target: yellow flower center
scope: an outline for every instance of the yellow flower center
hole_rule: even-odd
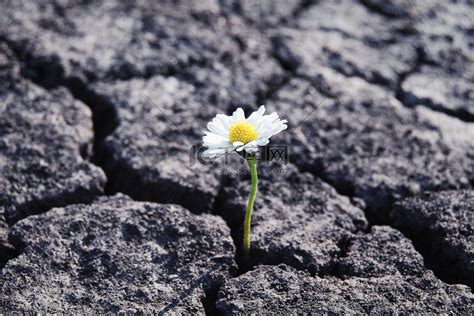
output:
[[[229,137],[230,143],[232,143],[236,141],[239,141],[245,144],[256,139],[257,137],[257,133],[252,124],[248,122],[242,120],[236,122],[230,126],[229,133]]]

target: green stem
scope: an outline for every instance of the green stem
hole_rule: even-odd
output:
[[[257,171],[256,164],[256,156],[252,156],[247,158],[247,160],[251,174],[251,181],[252,183],[251,192],[248,203],[245,216],[244,233],[244,248],[247,256],[249,255],[250,249],[250,240],[251,220],[252,212],[255,199],[257,191],[258,181]]]

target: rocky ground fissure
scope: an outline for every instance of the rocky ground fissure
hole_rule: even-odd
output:
[[[412,108],[414,104],[420,104],[429,108],[435,111],[443,113],[447,115],[468,123],[474,123],[474,116],[468,110],[460,109],[455,110],[439,106],[431,101],[427,99],[423,100],[413,100],[413,95],[404,91],[403,87],[406,82],[410,76],[416,75],[421,73],[421,68],[424,66],[438,68],[439,66],[435,63],[427,59],[423,47],[417,49],[417,58],[414,67],[406,72],[401,74],[398,81],[395,91],[395,95],[398,100],[407,107]]]
[[[106,126],[111,126],[109,117],[104,116],[100,113],[106,112],[110,113],[113,108],[111,104],[103,105],[106,101],[100,106],[97,105],[98,96],[91,97],[92,93],[90,91],[78,93],[77,91],[86,91],[86,86],[79,89],[67,85],[73,96],[83,102],[91,108],[93,115],[93,121],[98,123],[94,123],[103,128]],[[272,260],[258,261],[254,261],[251,266],[243,262],[243,257],[242,252],[237,252],[236,262],[240,263],[239,273],[234,276],[235,277],[246,273],[255,268],[255,266],[263,263],[277,266],[283,263],[289,263],[279,258],[278,252],[275,256],[268,252],[268,257],[274,258]],[[216,312],[215,305],[217,298],[217,293],[220,287],[208,290],[203,300],[203,305],[206,311],[211,314]],[[345,257],[352,237],[339,242],[340,248],[339,252],[335,256],[335,262],[337,262]],[[229,226],[233,232],[238,232],[232,234],[235,246],[238,247],[242,244],[240,227],[240,223],[234,223]],[[332,276],[340,278],[341,277],[337,272],[337,266],[335,264],[326,268],[326,272],[320,272],[317,274],[321,277]],[[102,142],[118,125],[118,124],[113,128],[108,128],[109,132],[105,132],[95,129],[95,136],[100,135],[99,142],[95,141],[96,146]],[[294,268],[304,271],[306,269],[295,264]],[[18,249],[16,249],[16,257],[22,252]],[[221,193],[219,193],[216,200],[219,200]],[[96,116],[102,118],[97,121]],[[218,206],[214,206],[213,209],[218,209]],[[108,112],[102,109],[110,109]],[[100,159],[96,157],[92,161]],[[221,190],[226,186],[223,184]],[[92,106],[90,102],[95,102]],[[55,87],[60,84],[54,84]],[[222,217],[222,214],[216,213]],[[285,86],[282,83],[281,87]],[[95,147],[96,149],[101,147]]]
[[[119,125],[116,118],[116,114],[112,105],[108,100],[97,95],[81,82],[59,77],[53,81],[49,76],[47,82],[40,73],[50,73],[50,70],[61,66],[54,64],[39,64],[36,62],[35,68],[22,68],[22,74],[29,76],[29,79],[48,90],[53,90],[62,87],[68,89],[73,97],[82,102],[90,108],[92,113],[92,119],[94,126],[94,156],[90,158],[90,162],[97,164],[99,167],[104,169],[103,165],[106,160],[105,155],[102,148],[105,138],[113,132]],[[206,314],[215,314],[217,311],[215,304],[220,286],[216,286],[206,290],[202,302]],[[18,244],[10,250],[8,260],[13,259],[21,255],[25,250]],[[243,263],[242,253],[239,251],[236,259],[242,266],[239,273],[231,277],[247,272],[252,268]],[[65,207],[68,206],[52,201],[53,206],[46,209],[36,209],[36,213],[45,213],[54,208],[61,206]],[[114,186],[107,182],[104,193],[128,193],[119,191],[111,192],[106,188]],[[242,240],[234,234],[231,235],[235,237],[234,243],[238,248],[241,244]],[[282,263],[276,256],[273,265],[278,265]],[[17,51],[17,58],[27,52],[21,52]],[[30,62],[23,58],[22,62],[27,66]],[[175,306],[178,301],[170,304],[170,306]],[[270,87],[268,97],[270,97],[270,91],[275,91]],[[234,224],[232,230],[238,229]],[[171,311],[164,308],[162,312]],[[121,79],[127,81],[133,78]],[[161,203],[167,203],[165,198]],[[114,171],[121,172],[120,169]],[[106,179],[110,180],[109,175]],[[43,69],[41,72],[37,69]],[[218,193],[217,199],[220,198]],[[283,86],[283,83],[279,85]],[[29,217],[27,216],[21,219]]]
[[[434,271],[436,276],[442,280],[449,283],[462,283],[470,285],[472,288],[473,283],[470,279],[470,272],[462,272],[473,264],[470,262],[453,269],[453,262],[466,259],[458,259],[461,257],[468,258],[471,256],[466,252],[473,251],[465,249],[466,253],[458,257],[448,254],[452,250],[442,249],[439,235],[441,231],[435,231],[428,228],[421,230],[414,230],[414,226],[406,225],[403,219],[396,214],[400,204],[406,202],[406,196],[401,196],[392,200],[388,199],[382,204],[377,206],[377,210],[373,209],[372,201],[362,194],[358,194],[351,183],[335,181],[329,174],[319,168],[297,163],[297,165],[302,172],[306,171],[310,172],[316,177],[330,184],[340,195],[348,197],[352,203],[359,206],[365,213],[368,223],[368,227],[360,232],[367,232],[372,227],[378,225],[388,225],[396,229],[400,229],[405,235],[413,241],[416,248],[423,256],[428,267]],[[472,228],[467,217],[470,217],[469,212],[472,212],[472,206],[463,205],[462,208],[468,209],[464,222],[466,226],[465,234],[469,235]],[[434,188],[429,191],[435,195],[442,195],[450,192],[449,188]],[[381,209],[385,209],[385,214],[391,214],[390,216],[374,217],[374,212]],[[439,256],[446,256],[450,257],[452,262],[444,261],[445,265],[437,263]],[[470,241],[465,239],[464,246],[469,248]],[[441,131],[437,131],[441,142],[443,135]],[[344,248],[340,248],[343,255],[344,253]],[[327,97],[334,97],[332,94]]]
[[[446,253],[440,253],[439,246],[439,232],[425,230],[414,233],[413,228],[401,223],[404,221],[396,216],[386,217],[382,219],[373,217],[373,214],[367,213],[366,201],[370,205],[370,201],[364,200],[364,195],[357,195],[352,187],[351,183],[347,184],[344,182],[340,183],[336,182],[322,170],[309,167],[305,165],[299,165],[301,172],[308,171],[317,177],[333,186],[338,193],[343,196],[347,196],[350,200],[359,199],[357,203],[365,213],[368,223],[366,233],[373,225],[388,225],[394,228],[399,229],[409,238],[413,241],[416,248],[423,256],[428,267],[434,271],[436,276],[442,280],[449,283],[464,283],[472,286],[472,281],[470,281],[470,273],[462,272],[454,272],[449,266],[455,261],[460,260],[451,258],[451,263],[445,262],[446,266],[442,267],[442,265],[436,263],[438,256],[446,256]],[[423,52],[420,49],[418,60],[414,68],[401,76],[399,86],[401,86],[405,78],[410,75],[417,72],[420,67],[424,62]],[[404,202],[406,198],[400,197],[392,201],[388,201],[378,207],[388,209],[388,213],[395,214],[395,210],[396,205]],[[289,77],[279,89],[275,91],[275,94],[293,79],[300,79],[311,82],[316,79],[304,77],[294,73],[294,77]],[[321,94],[328,98],[333,98],[337,96],[320,90],[326,88],[323,83],[323,85],[314,84]],[[429,191],[434,194],[440,194],[447,193],[444,188],[436,189]],[[465,270],[472,263],[467,263],[463,267],[459,267],[455,269]],[[438,130],[440,141],[443,137],[442,132]],[[312,114],[313,109],[307,113]],[[396,97],[402,102],[402,98]],[[460,118],[456,115],[452,116],[456,118]],[[433,248],[438,248],[434,252]],[[363,201],[361,206],[360,200]],[[410,105],[406,107],[412,108]],[[450,113],[442,113],[450,115]],[[341,250],[343,254],[345,250]],[[468,120],[466,123],[470,124]]]
[[[87,87],[75,87],[74,85],[66,84],[66,86],[76,98],[82,101],[87,105],[93,110],[94,117],[100,117],[103,118],[96,121],[99,122],[96,126],[101,126],[102,130],[96,130],[96,134],[103,135],[99,139],[103,140],[105,137],[113,131],[113,129],[117,127],[118,123],[112,124],[116,127],[106,129],[110,132],[103,132],[105,126],[110,126],[110,119],[105,119],[105,116],[101,115],[102,109],[107,108],[112,109],[111,105],[105,106],[97,106],[96,99],[97,101],[97,96],[91,97],[87,95],[91,93],[89,91],[85,92],[77,92],[80,91],[84,91]],[[282,83],[279,87],[282,87],[293,77],[289,76]],[[52,84],[52,86],[57,87],[61,81],[59,79],[57,82]],[[273,265],[277,265],[283,263],[276,259]],[[274,91],[271,93],[275,93],[279,90],[270,88],[269,91]],[[95,105],[91,105],[90,100],[94,100]],[[405,76],[415,72],[414,70],[406,74]],[[37,83],[41,84],[43,80],[37,80]],[[43,86],[51,88],[49,84]],[[341,250],[342,255],[346,250]],[[270,92],[267,98],[271,98]],[[40,64],[39,67],[45,66]],[[317,176],[321,176],[319,173]],[[419,67],[417,66],[415,69]],[[110,109],[108,112],[110,113]],[[94,122],[96,119],[94,118]],[[297,75],[294,76],[297,77]],[[99,111],[96,110],[99,109]]]
[[[2,210],[12,227],[0,219],[0,245],[4,262],[1,310],[41,311],[47,304],[50,312],[65,311],[46,299],[51,295],[73,310],[82,310],[85,301],[92,310],[124,311],[122,291],[128,295],[130,311],[149,312],[247,313],[265,310],[277,311],[374,313],[385,312],[467,312],[472,304],[472,294],[466,287],[442,283],[462,283],[472,287],[472,195],[474,150],[470,85],[472,66],[464,35],[463,4],[430,3],[414,8],[406,2],[342,1],[255,2],[251,1],[164,5],[158,13],[143,3],[133,5],[97,3],[97,7],[73,2],[37,4],[7,2],[6,7],[13,17],[0,36],[16,57],[2,49],[7,82],[4,91],[27,110],[26,125],[39,161],[46,160],[32,189],[32,202],[16,202]],[[226,165],[189,165],[189,144],[199,143],[203,127],[215,114],[232,110],[237,99],[248,113],[261,102],[290,120],[290,130],[274,141],[292,145],[291,161],[283,174],[263,174],[253,222],[252,258],[245,264],[241,250],[241,225],[248,192],[248,175],[221,172]],[[53,169],[62,158],[49,161],[44,151],[63,156],[61,140],[74,149],[74,160],[83,160],[92,170],[78,176],[72,163],[64,169],[74,173],[65,176],[67,186],[49,200],[33,191],[59,176],[41,173]],[[144,277],[153,270],[174,270],[171,263],[178,260],[179,279],[158,279],[145,293],[139,286],[123,287],[134,264],[121,255],[136,248],[144,250]],[[48,111],[27,106],[44,99],[54,108],[71,101],[87,119],[78,123],[66,114],[64,120],[68,126],[76,124],[86,138],[78,139],[54,121],[52,130],[42,130],[39,117]],[[195,246],[214,259],[217,267],[201,256],[203,262],[189,263],[186,249],[193,243],[194,219],[207,225],[215,222],[205,212],[222,218],[217,227],[226,249],[209,248],[208,238],[213,238],[212,227],[203,231],[205,242]],[[153,214],[170,203],[178,204],[194,213],[186,216],[192,233],[184,236],[175,224],[155,227]],[[8,148],[21,142],[13,138],[23,131],[12,127],[24,118],[10,105],[12,116],[0,121],[0,135],[14,137],[1,148],[0,166],[15,153]],[[107,209],[116,204],[125,218],[137,211],[143,219],[132,224],[94,210]],[[101,227],[119,244],[108,247],[100,233],[94,239],[86,233]],[[40,269],[54,281],[51,289],[46,289],[34,269]],[[0,202],[25,199],[29,192],[11,196],[8,189]],[[165,294],[180,281],[188,290],[178,289],[174,300]],[[27,187],[9,170],[7,184]],[[107,302],[84,293],[108,290]],[[163,250],[174,237],[181,243],[180,250]],[[21,178],[36,166],[25,159]],[[109,281],[101,286],[90,277],[98,273]],[[82,189],[88,176],[94,184],[78,195],[74,188]],[[147,228],[163,230],[163,239],[156,239]],[[433,95],[426,94],[425,83],[434,81]],[[19,275],[33,279],[31,286],[16,280]],[[29,303],[22,292],[38,297],[36,304]],[[120,233],[106,225],[118,221],[122,228]],[[315,307],[313,303],[327,300],[331,305]],[[69,235],[62,225],[78,232],[78,236]],[[60,296],[61,288],[71,288],[67,296]],[[246,169],[238,159],[230,164]],[[274,171],[282,167],[277,164],[268,167]],[[9,230],[13,246],[5,237]],[[154,304],[164,294],[161,305]],[[35,99],[26,97],[31,90]]]
[[[404,304],[403,310],[408,312],[425,311],[434,307],[451,311],[456,310],[460,312],[469,310],[472,297],[459,286],[446,286],[439,283],[432,273],[424,268],[421,256],[412,248],[411,243],[397,231],[385,226],[374,226],[368,234],[356,236],[348,248],[348,256],[340,259],[337,271],[342,278],[311,276],[306,272],[298,271],[286,265],[272,266],[262,265],[247,273],[231,280],[224,285],[218,296],[217,307],[219,311],[230,314],[236,314],[246,311],[257,311],[270,308],[274,311],[285,313],[292,311],[303,312],[312,312],[331,311],[337,313],[378,313],[400,311],[399,304]],[[425,286],[429,284],[429,296],[418,291]],[[417,300],[415,304],[411,303],[414,298]],[[320,303],[314,305],[314,299]],[[456,293],[451,299],[447,297]],[[398,293],[405,293],[401,297]],[[383,263],[390,262],[389,266]],[[365,290],[360,291],[359,287]]]

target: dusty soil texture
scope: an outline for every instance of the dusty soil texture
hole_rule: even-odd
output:
[[[422,196],[414,198],[409,198],[396,204],[391,214],[394,225],[413,238],[426,253],[429,265],[451,278],[453,282],[465,282],[470,285],[474,284],[474,244],[473,235],[474,225],[473,221],[474,205],[474,192],[470,190],[460,191],[447,191],[432,193],[426,193]]]
[[[102,197],[90,205],[79,204],[54,209],[39,216],[32,216],[17,223],[10,233],[11,242],[23,253],[16,259],[10,261],[0,277],[4,299],[2,303],[5,309],[29,313],[39,310],[49,313],[66,311],[77,313],[100,313],[124,311],[128,312],[153,313],[171,311],[179,313],[203,313],[206,292],[223,284],[225,279],[231,275],[234,267],[234,245],[227,226],[221,218],[211,215],[194,216],[181,206],[133,201],[122,194],[111,197]]]
[[[273,266],[260,265],[254,270],[231,280],[224,285],[218,296],[217,307],[221,313],[238,315],[271,311],[284,314],[299,313],[367,314],[441,312],[458,314],[469,313],[472,309],[472,303],[474,296],[467,287],[459,285],[448,285],[435,278],[432,272],[424,268],[421,256],[417,254],[410,242],[394,229],[384,226],[374,226],[367,235],[357,236],[352,240],[345,257],[340,259],[340,273],[337,277],[333,276],[326,277],[312,276],[306,272],[296,270],[284,264]]]
[[[474,6],[469,1],[349,0],[271,0],[139,1],[111,0],[20,1],[4,0],[0,2],[0,280],[0,313],[154,313],[169,314],[316,313],[320,312],[362,314],[401,313],[468,314],[473,312],[474,262],[474,45],[473,26]],[[236,107],[243,107],[247,115],[263,104],[288,120],[289,129],[271,139],[270,144],[286,148],[288,161],[259,161],[259,188],[253,216],[251,254],[248,258],[242,251],[243,219],[251,182],[244,159],[236,155],[213,162],[202,162],[200,144],[207,122],[219,113],[231,114]]]

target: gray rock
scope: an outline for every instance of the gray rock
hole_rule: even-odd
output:
[[[423,107],[408,110],[385,89],[369,84],[358,78],[346,78],[326,68],[320,68],[312,77],[313,83],[300,79],[293,79],[277,93],[268,106],[270,111],[275,110],[290,121],[290,129],[279,141],[291,146],[290,157],[298,166],[321,176],[343,193],[361,198],[366,202],[369,217],[376,222],[387,222],[392,203],[398,199],[431,190],[469,187],[474,178],[474,126]]]
[[[474,68],[470,65],[466,65],[462,74],[450,74],[442,69],[428,66],[422,67],[420,71],[408,76],[402,85],[403,99],[404,103],[410,105],[417,105],[421,104],[427,106],[436,110],[452,114],[470,121],[474,120],[474,91],[471,84],[474,80]]]
[[[474,185],[474,126],[447,115],[473,122],[472,98],[472,6],[466,1],[353,0],[343,1],[257,1],[251,0],[155,1],[25,1],[3,0],[0,5],[0,268],[9,260],[0,277],[0,312],[34,312],[95,313],[99,312],[202,313],[213,307],[216,290],[228,279],[216,305],[222,313],[264,312],[407,313],[470,313],[473,299],[466,287],[445,285],[425,268],[433,268],[437,276],[445,281],[472,284],[471,191],[457,191]],[[261,267],[230,281],[236,268],[233,259],[234,247],[223,221],[210,216],[193,216],[178,206],[136,202],[122,196],[103,198],[91,204],[57,208],[40,216],[34,214],[73,203],[89,203],[104,191],[105,174],[90,162],[94,142],[97,160],[109,175],[108,193],[122,191],[139,200],[179,203],[195,213],[215,212],[224,217],[232,229],[235,245],[241,245],[243,215],[251,182],[241,158],[206,166],[197,162],[192,147],[200,143],[206,124],[216,113],[228,113],[242,105],[247,112],[268,101],[267,107],[290,120],[290,130],[272,138],[272,145],[288,145],[291,164],[284,169],[275,164],[260,167],[260,187],[253,220],[251,265],[285,263],[278,267]],[[372,224],[389,223],[401,228],[427,259],[427,266],[408,240],[392,229],[374,226],[368,234],[364,209]],[[94,111],[94,134],[90,110],[59,85],[64,86]],[[424,191],[454,190],[422,197]],[[9,225],[26,216],[9,234]]]
[[[449,313],[458,314],[471,312],[474,298],[466,287],[444,284],[435,278],[431,272],[420,278],[416,277],[409,277],[404,279],[394,276],[388,276],[377,278],[355,278],[345,279],[312,277],[308,274],[284,265],[278,266],[260,266],[255,270],[227,282],[220,292],[217,307],[220,312],[229,315],[233,315],[270,312],[277,314],[306,313],[365,314],[376,315],[386,313]]]
[[[404,0],[388,0],[384,1],[372,0],[361,0],[362,5],[363,4],[370,10],[391,18],[414,18],[413,12],[416,12],[416,8],[422,5],[427,5],[435,1],[415,3],[415,2]]]
[[[403,0],[398,3],[399,8],[405,7],[413,23],[417,34],[421,41],[425,55],[424,63],[433,63],[452,70],[463,70],[459,67],[472,61],[473,54],[472,49],[472,28],[471,17],[474,12],[473,6],[467,1],[430,1],[417,3]]]
[[[2,84],[0,88],[0,168],[2,172],[0,179],[0,216],[4,216],[7,222],[12,223],[29,215],[44,211],[54,206],[60,206],[65,204],[91,201],[97,195],[102,193],[106,179],[102,170],[86,160],[90,158],[93,138],[91,111],[87,106],[76,100],[64,89],[47,91],[18,76],[18,66],[7,48],[3,44],[0,55],[0,73]]]
[[[472,64],[474,57],[472,49],[474,42],[472,38],[472,22],[470,17],[474,14],[474,8],[464,2],[429,1],[418,4],[413,14],[415,22],[415,26],[418,36],[419,46],[422,50],[422,55],[419,62],[419,66],[411,72],[401,85],[400,97],[406,105],[422,104],[469,121],[474,121],[474,92],[471,86],[474,79],[474,68]]]
[[[471,17],[474,13],[474,7],[467,1],[449,1],[437,0],[417,2],[406,0],[390,0],[386,1],[368,0],[360,1],[368,8],[374,12],[371,16],[375,16],[379,13],[390,18],[389,24],[409,23],[413,29],[412,34],[416,36],[417,45],[422,48],[423,56],[421,63],[426,64],[435,64],[443,67],[449,72],[454,70],[462,73],[463,66],[469,64],[472,60],[473,55],[472,50],[472,24]]]
[[[327,184],[307,173],[300,173],[292,164],[282,165],[277,163],[267,164],[262,162],[259,168],[259,191],[255,202],[252,221],[250,266],[258,263],[271,264],[283,262],[299,269],[304,269],[314,274],[324,274],[334,268],[335,261],[341,252],[351,233],[364,229],[367,224],[363,211],[351,204],[348,198],[337,194],[335,190]],[[222,204],[217,207],[218,211],[234,229],[234,239],[242,246],[243,221],[250,188],[250,180],[248,175],[239,180],[235,179],[222,188]]]
[[[196,212],[204,212],[209,210],[218,191],[220,175],[212,171],[213,167],[196,164],[191,169],[190,152],[192,145],[200,143],[207,123],[216,113],[233,111],[237,106],[255,107],[258,100],[269,91],[271,86],[282,80],[283,70],[270,55],[271,42],[234,14],[224,17],[219,14],[219,8],[214,1],[194,2],[189,5],[174,3],[158,4],[146,1],[131,5],[125,1],[91,4],[66,1],[60,4],[48,3],[42,4],[9,2],[5,5],[13,15],[13,22],[4,32],[8,42],[23,55],[25,73],[44,86],[66,85],[80,98],[89,104],[96,114],[96,144],[104,149],[103,155],[112,191],[121,191],[139,199],[179,203]],[[124,79],[110,84],[96,82]],[[113,131],[112,135],[102,145],[102,139]],[[129,80],[134,77],[145,77],[141,79]]]
[[[180,206],[138,202],[133,201],[122,194],[111,197],[104,197],[88,205],[73,205],[63,208],[57,208],[38,216],[32,216],[17,223],[10,234],[10,239],[21,252],[20,256],[8,262],[0,277],[2,300],[1,312],[87,313],[129,312],[138,313],[204,313],[203,301],[207,292],[221,285],[236,268],[233,260],[234,248],[228,229],[222,220],[212,215],[194,216]]]
[[[433,64],[443,68],[448,73],[452,73],[461,74],[466,72],[465,67],[473,62],[474,54],[472,49],[474,42],[472,35],[472,16],[474,13],[474,7],[466,1],[452,2],[438,1],[424,3],[418,6],[416,29],[419,34],[420,40],[423,47],[425,63]],[[469,75],[472,76],[472,67]]]
[[[375,226],[369,234],[357,236],[348,247],[347,256],[341,260],[346,275],[324,277],[311,276],[306,272],[296,270],[285,265],[273,266],[259,266],[254,270],[228,281],[219,292],[216,306],[221,313],[227,314],[260,313],[267,310],[277,314],[298,313],[339,313],[362,314],[403,313],[469,313],[472,309],[474,297],[466,286],[458,285],[448,285],[436,279],[431,271],[424,269],[421,256],[414,250],[412,244],[398,232],[390,228]]]
[[[16,253],[14,247],[13,247],[8,240],[9,227],[5,220],[3,216],[1,216],[0,219],[0,270],[4,266],[7,261],[14,257]]]
[[[297,65],[296,70],[299,75],[303,76],[307,75],[307,69],[317,65],[326,65],[347,76],[355,76],[360,77],[370,82],[395,87],[398,80],[398,73],[405,72],[412,68],[415,61],[416,50],[409,45],[388,45],[383,50],[365,45],[362,41],[351,38],[346,38],[336,31],[318,31],[308,30],[302,31],[286,30],[277,38],[279,45],[278,54],[284,62],[293,65]]]
[[[73,1],[65,1],[57,4],[50,2],[41,3],[8,1],[2,4],[13,18],[13,23],[2,31],[9,41],[21,46],[25,39],[28,52],[33,58],[32,63],[52,63],[58,72],[54,75],[69,77],[74,76],[82,80],[112,76],[127,77],[145,74],[153,70],[162,71],[170,71],[190,63],[197,63],[206,61],[201,57],[214,58],[220,53],[236,47],[232,41],[223,37],[217,39],[215,23],[207,23],[205,14],[209,13],[209,18],[216,23],[217,17],[211,14],[217,9],[211,0],[205,4],[187,7],[183,5],[169,3],[157,6],[150,1],[142,1],[134,5],[123,1],[96,3],[84,3]],[[199,15],[203,18],[186,21],[192,13]],[[216,55],[214,48],[219,49]],[[215,45],[218,40],[221,45]]]
[[[6,44],[0,42],[0,76],[2,83],[0,87],[2,94],[11,86],[12,79],[18,77],[18,64],[14,60],[14,54],[8,48]],[[8,225],[5,218],[5,208],[2,203],[0,206],[0,268],[2,268],[7,261],[14,255],[14,248],[8,241],[9,226]],[[0,159],[0,176],[3,177],[4,170],[5,166],[3,161],[2,163]],[[2,135],[1,128],[0,130],[0,136]],[[0,112],[1,114],[1,107]]]
[[[241,106],[250,111],[256,110],[258,105],[266,99],[267,95],[271,94],[274,88],[283,82],[284,74],[282,68],[270,54],[271,46],[270,41],[260,35],[250,34],[240,31],[235,36],[241,44],[241,51],[234,54],[228,54],[223,58],[222,62],[214,62],[207,67],[191,66],[175,76],[192,84],[199,90],[198,94],[204,98],[202,103],[216,106],[223,109],[227,109],[230,113]]]
[[[407,72],[414,67],[416,60],[416,50],[414,46],[414,40],[410,36],[402,37],[399,33],[412,26],[388,21],[381,16],[373,15],[363,6],[359,3],[354,1],[323,1],[322,3],[312,6],[302,14],[298,22],[298,28],[288,29],[283,29],[276,37],[278,44],[276,52],[283,62],[293,66],[298,74],[303,76],[308,75],[308,70],[317,65],[326,65],[347,76],[356,76],[361,77],[370,82],[395,87],[398,82],[400,74]]]
[[[218,113],[223,111],[208,105],[203,107],[203,101],[199,97],[199,92],[194,86],[173,77],[166,78],[157,76],[147,80],[135,79],[108,84],[99,83],[92,86],[92,91],[115,112],[118,127],[104,140],[103,148],[104,166],[110,179],[110,190],[124,192],[136,199],[180,204],[196,213],[209,212],[218,193],[222,174],[216,167],[220,164],[220,160],[214,164],[203,164],[194,153],[195,148],[200,148],[207,123]]]
[[[413,22],[402,20],[389,20],[385,17],[378,14],[374,14],[358,1],[349,0],[339,0],[333,1],[323,0],[310,7],[302,13],[298,20],[298,27],[304,30],[334,31],[340,33],[346,38],[353,38],[362,41],[368,46],[377,47],[376,43],[391,42],[402,38],[400,31],[413,26]]]
[[[292,22],[294,17],[299,11],[304,9],[311,4],[312,1],[303,0],[283,1],[261,0],[262,1],[246,0],[239,1],[233,0],[225,0],[220,3],[224,11],[237,12],[246,18],[246,20],[262,28],[266,28],[288,23]]]
[[[87,83],[95,80],[128,79],[135,77],[149,77],[157,74],[168,75],[179,74],[185,79],[210,88],[209,94],[211,98],[208,102],[218,103],[231,98],[234,106],[244,103],[251,104],[256,102],[259,94],[264,94],[275,81],[281,80],[282,69],[269,54],[270,42],[257,31],[247,26],[243,20],[234,14],[220,15],[218,1],[201,1],[188,4],[171,2],[158,4],[152,1],[142,1],[132,4],[126,1],[117,1],[98,3],[82,3],[71,1],[57,3],[47,2],[41,4],[9,1],[2,6],[12,14],[13,22],[0,33],[24,56],[30,76],[43,85],[50,86],[65,84],[80,91]]]
[[[436,193],[428,193],[419,197],[406,199],[396,204],[390,215],[393,223],[412,238],[418,242],[420,248],[425,249],[431,265],[445,277],[453,282],[460,282],[474,287],[474,231],[472,219],[474,215],[474,193],[471,189],[463,191],[447,191]]]
[[[344,278],[347,277],[372,278],[383,277],[389,275],[416,276],[422,276],[426,271],[424,264],[423,257],[415,250],[411,241],[405,237],[398,231],[387,226],[373,226],[367,234],[359,234],[350,238],[345,247],[344,253],[337,263],[336,274]]]

